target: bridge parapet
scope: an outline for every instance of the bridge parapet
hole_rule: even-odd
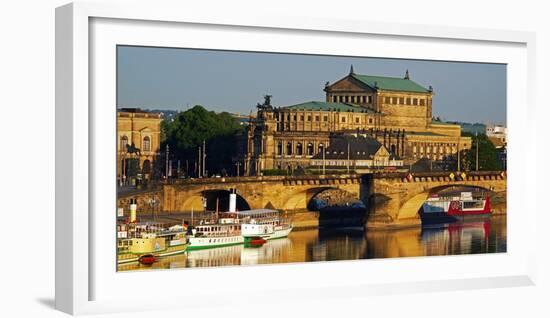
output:
[[[391,173],[381,173],[373,174],[373,177],[378,180],[387,179],[393,180],[397,179],[404,183],[411,182],[432,182],[436,181],[441,182],[447,181],[451,182],[456,181],[472,181],[495,180],[505,180],[507,176],[505,171],[470,171],[468,172],[435,172],[405,173],[401,172]]]
[[[323,182],[337,183],[343,180],[355,180],[355,182],[359,181],[363,175],[359,174],[344,174],[340,175],[315,175],[293,176],[255,176],[233,177],[198,178],[172,180],[169,184],[172,185],[204,185],[226,183],[247,183],[254,182],[252,183],[265,182],[280,182],[284,184],[320,184]]]

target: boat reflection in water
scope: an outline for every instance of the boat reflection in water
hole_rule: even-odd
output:
[[[222,247],[201,250],[189,251],[187,253],[187,257],[185,263],[177,267],[208,267],[228,265],[240,265],[240,257],[242,249],[244,248],[242,244]]]
[[[491,228],[488,220],[483,221],[463,223],[453,223],[442,225],[438,227],[429,226],[422,229],[422,239],[425,243],[428,255],[450,255],[463,254],[488,253],[488,246]]]
[[[289,237],[268,241],[260,247],[247,247],[243,244],[203,250],[189,251],[185,254],[161,258],[151,266],[144,266],[138,263],[119,266],[119,270],[194,267],[229,266],[281,263],[288,263],[401,257],[471,254],[506,252],[506,217],[495,215],[485,219],[434,225],[396,230],[386,230],[366,231],[361,227],[344,228],[329,230],[319,230],[315,229],[290,232]]]
[[[288,259],[288,255],[292,248],[292,241],[288,238],[282,238],[280,239],[272,240],[260,247],[244,247],[241,251],[241,265],[269,264],[274,263],[278,263],[283,262]]]
[[[369,245],[368,253],[366,258],[378,258],[424,256],[453,255],[506,252],[506,216],[493,216],[485,219],[441,224],[434,224],[418,228],[406,229],[393,232],[383,231],[373,231],[366,234],[367,241]]]

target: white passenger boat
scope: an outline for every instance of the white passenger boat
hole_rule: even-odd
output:
[[[241,227],[241,235],[243,236],[245,243],[251,243],[261,240],[268,240],[287,237],[292,230],[292,225],[289,219],[282,217],[279,211],[268,209],[258,209],[256,210],[251,210],[239,212]]]
[[[193,250],[210,248],[233,245],[237,244],[241,244],[245,241],[241,235],[241,226],[239,223],[239,219],[235,217],[231,217],[219,219],[217,223],[211,223],[213,224],[205,223],[201,224],[192,229],[192,234],[189,238],[188,250]]]
[[[292,228],[291,224],[287,219],[280,216],[280,212],[275,210],[263,209],[251,210],[231,212],[224,212],[217,222],[209,223],[203,223],[193,228],[192,233],[189,238],[188,250],[193,250],[211,248],[247,243],[257,244],[260,242],[264,243],[267,240],[285,237],[291,232]]]

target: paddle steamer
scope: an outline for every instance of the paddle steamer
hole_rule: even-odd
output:
[[[150,262],[159,257],[169,256],[183,253],[186,251],[188,243],[186,236],[186,225],[176,225],[168,227],[161,223],[154,223],[148,222],[146,223],[121,223],[117,224],[117,260],[118,264],[123,264],[137,262],[145,258]]]

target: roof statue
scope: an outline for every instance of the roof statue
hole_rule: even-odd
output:
[[[409,80],[410,78],[409,74],[409,70],[407,68],[404,79]]]
[[[351,75],[355,74],[354,71],[353,64],[351,64],[350,71],[349,75],[350,74]]]
[[[269,110],[273,109],[273,105],[272,107],[271,102],[272,95],[264,95],[264,102],[263,104],[257,103],[257,105],[256,107],[261,110]]]

